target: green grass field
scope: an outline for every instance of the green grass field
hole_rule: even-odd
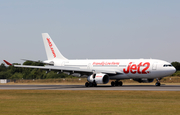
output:
[[[90,115],[88,114],[97,115],[101,114],[114,115],[180,115],[180,92],[170,91],[69,91],[47,90],[0,90],[0,115],[42,115],[46,115],[74,114],[78,115],[81,114],[85,114]]]

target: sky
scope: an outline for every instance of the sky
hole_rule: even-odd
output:
[[[137,59],[142,58],[147,59],[151,58],[164,60],[169,62],[180,61],[180,6],[180,0],[0,0],[0,34],[1,38],[0,53],[0,61],[2,64],[4,59],[12,63],[23,63],[22,59],[39,60],[43,61],[47,59],[45,51],[41,33],[49,33],[49,34],[62,54],[69,59]]]

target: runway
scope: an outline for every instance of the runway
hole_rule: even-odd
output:
[[[3,90],[126,90],[143,91],[180,91],[180,85],[163,85],[159,86],[149,85],[125,85],[117,87],[112,87],[109,85],[99,85],[96,87],[86,87],[83,85],[0,85],[0,89]]]

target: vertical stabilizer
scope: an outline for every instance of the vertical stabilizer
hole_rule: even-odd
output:
[[[42,33],[42,35],[43,39],[46,52],[48,60],[53,60],[55,58],[65,60],[66,60],[68,59],[64,57],[60,52],[52,40],[48,33]]]

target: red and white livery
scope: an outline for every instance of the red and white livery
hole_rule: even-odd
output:
[[[122,82],[119,80],[126,79],[132,79],[139,82],[151,82],[155,79],[157,79],[156,86],[160,86],[160,84],[159,80],[164,77],[168,76],[174,73],[176,70],[170,63],[162,60],[152,59],[109,59],[81,60],[69,60],[62,55],[52,40],[48,33],[42,33],[42,35],[48,60],[42,62],[44,63],[48,65],[49,66],[35,66],[19,65],[15,65],[15,67],[37,68],[42,69],[49,71],[54,70],[52,71],[57,71],[57,73],[64,72],[81,77],[87,77],[87,82],[85,84],[86,87],[91,86],[97,86],[97,84],[105,84],[109,82],[109,80],[116,80],[111,82],[112,87],[113,86],[122,86]]]

